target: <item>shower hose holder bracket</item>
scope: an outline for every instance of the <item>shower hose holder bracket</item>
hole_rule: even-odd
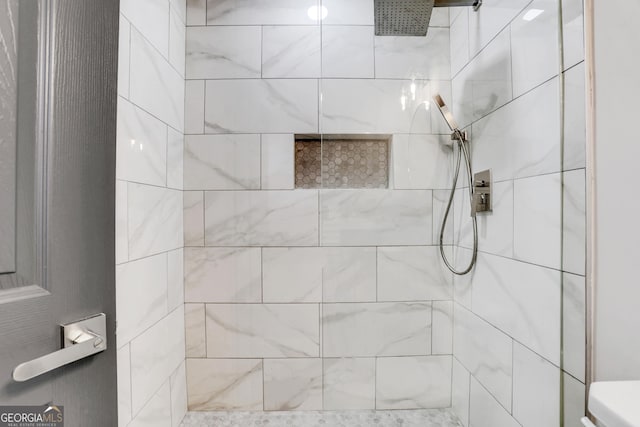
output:
[[[454,141],[468,142],[469,140],[467,131],[456,131],[451,134],[451,140]],[[460,136],[461,134],[462,138],[461,140]]]

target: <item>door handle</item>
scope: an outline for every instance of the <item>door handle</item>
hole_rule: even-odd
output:
[[[57,351],[18,365],[13,371],[13,379],[17,382],[23,382],[55,369],[92,355],[103,351],[107,349],[106,328],[106,317],[104,313],[101,313],[73,323],[61,325],[63,338],[63,348]]]

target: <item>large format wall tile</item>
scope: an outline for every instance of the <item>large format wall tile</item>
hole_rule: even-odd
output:
[[[469,409],[470,387],[471,375],[458,361],[454,356],[453,360],[452,375],[452,400],[451,404],[452,410],[464,427],[469,427]]]
[[[324,25],[322,29],[322,77],[327,78],[374,78],[374,26],[336,26]]]
[[[265,26],[262,30],[262,78],[315,78],[320,77],[321,61],[321,39],[319,26]]]
[[[118,426],[127,426],[132,417],[131,396],[130,348],[128,344],[117,350],[117,385],[118,407]]]
[[[564,79],[565,86],[564,113],[564,154],[563,159],[564,163],[563,167],[565,171],[580,168],[584,168],[586,164],[586,141],[585,72],[585,67],[583,62],[565,72]]]
[[[448,269],[442,264],[438,247],[434,246],[426,247],[378,247],[378,301],[444,300],[450,300],[452,296],[452,278]]]
[[[261,78],[261,26],[226,26],[224,27],[191,27],[186,30],[186,79],[246,78]]]
[[[183,178],[184,170],[183,163],[184,135],[180,132],[175,131],[172,127],[167,127],[167,160],[166,173],[167,177],[166,182],[167,187],[182,190],[183,188]]]
[[[478,244],[481,251],[508,257],[513,257],[513,235],[514,231],[513,224],[514,201],[513,188],[513,181],[493,183],[492,196],[493,197],[492,204],[493,212],[486,214],[477,215],[478,229],[483,231],[478,233]],[[467,206],[469,206],[467,200],[464,200],[465,213],[468,213]],[[469,217],[463,217],[468,225]]]
[[[469,61],[469,12],[468,8],[454,8],[459,9],[457,18],[450,24],[450,33],[451,75],[452,79],[456,76],[463,67],[466,66]]]
[[[128,425],[128,427],[172,427],[170,381],[166,380],[156,393],[152,395],[148,401],[140,411],[136,414],[134,419]]]
[[[376,409],[405,409],[428,408],[441,408],[450,406],[451,398],[451,370],[452,356],[423,356],[417,357],[377,358],[376,393]]]
[[[356,357],[381,356],[426,355],[431,352],[431,303],[343,303],[341,304],[324,304],[322,316],[323,352],[323,357]]]
[[[205,192],[205,244],[215,246],[315,246],[318,242],[318,195],[316,191],[294,191],[231,191]]]
[[[128,186],[128,204],[129,212],[128,217],[129,251],[130,259],[135,259],[177,248],[183,246],[183,233],[182,226],[183,222],[182,197],[181,191],[131,183]]]
[[[323,358],[323,405],[325,410],[352,410],[375,409],[376,358]]]
[[[166,58],[168,57],[169,39],[169,2],[165,0],[122,0],[120,7],[120,11],[137,30]]]
[[[581,381],[585,381],[586,359],[586,290],[584,277],[566,273],[563,273],[563,304],[562,308],[563,314],[563,346],[562,350],[563,364],[563,369],[576,378]]]
[[[460,305],[455,303],[454,312],[454,353],[456,357],[469,372],[489,390],[504,407],[511,408],[512,376],[512,339]],[[474,425],[474,420],[472,416],[470,424]]]
[[[453,301],[432,301],[432,354],[447,354],[449,355],[453,353]]]
[[[564,68],[567,69],[572,66],[583,60],[585,56],[584,37],[584,4],[582,0],[561,0],[562,4],[562,21],[563,51]]]
[[[206,82],[205,129],[206,133],[281,133],[294,132],[305,133],[318,131],[318,82],[313,79],[273,79],[263,80],[251,79],[249,80],[211,80]]]
[[[303,410],[322,410],[322,388],[323,382],[322,359],[315,358],[307,359],[265,359],[264,364],[264,409],[278,411]]]
[[[170,376],[185,358],[185,349],[184,308],[180,307],[155,324],[144,333],[133,340],[130,345],[131,350],[132,406],[135,414],[153,394]]]
[[[393,189],[445,189],[450,187],[453,175],[452,151],[447,144],[449,136],[413,134],[395,134],[392,140],[392,165],[391,180]]]
[[[241,410],[263,410],[263,362],[259,359],[187,359],[186,371],[187,375],[188,399],[188,408],[192,411]]]
[[[263,248],[263,294],[264,302],[324,302],[376,301],[376,248],[337,248]]]
[[[426,37],[415,37],[387,36],[375,38],[375,70],[376,78],[440,79],[449,79],[451,75],[449,47],[449,28],[429,28]]]
[[[156,118],[119,96],[118,101],[117,139],[117,170],[116,174],[118,179],[160,186],[166,186],[167,144],[167,126]]]
[[[261,137],[261,188],[270,190],[281,189],[294,189],[294,135],[290,134],[263,134]]]
[[[472,301],[474,313],[553,362],[559,365],[560,347],[561,276],[558,271],[498,256],[493,256],[480,253],[473,280]]]
[[[503,407],[485,387],[473,376],[471,377],[470,396],[469,419],[469,425],[476,427],[521,427],[519,423],[511,416],[509,411]]]
[[[204,246],[204,191],[183,191],[183,198],[184,203],[183,208],[184,242],[185,246]]]
[[[185,128],[184,130],[186,134],[200,134],[204,133],[205,91],[205,81],[199,80],[187,80],[185,83]]]
[[[184,177],[184,185],[186,190],[219,190],[260,189],[260,156],[261,150],[260,135],[188,135],[185,140],[184,151],[185,172]]]
[[[207,350],[207,357],[319,357],[319,304],[211,304],[206,306]]]
[[[585,169],[580,169],[563,173],[563,208],[562,215],[563,245],[562,268],[564,271],[584,275],[586,267],[586,198]]]
[[[206,337],[205,314],[205,304],[187,304],[185,306],[185,338],[186,358],[206,358]]]
[[[207,25],[313,25],[317,24],[317,17],[309,17],[309,10],[310,4],[296,0],[207,0]],[[316,4],[312,2],[311,5]]]
[[[432,242],[432,191],[414,190],[324,190],[320,192],[321,214],[321,241],[323,245],[426,245]]]
[[[347,1],[341,0],[322,0],[322,6],[327,7],[327,17],[322,22],[323,27],[331,25],[353,25],[374,26],[374,3],[368,0],[351,0]]]
[[[131,58],[130,81],[130,100],[134,103],[171,126],[178,130],[182,130],[184,125],[184,79],[136,30],[132,28],[131,35]]]
[[[470,52],[472,58],[484,47],[506,26],[529,4],[530,0],[484,0],[480,9],[476,12],[470,11],[469,18]]]
[[[261,302],[262,297],[261,276],[261,250],[257,248],[185,248],[185,266],[186,272],[184,276],[185,298],[186,302]]]
[[[186,364],[184,360],[177,369],[173,373],[170,378],[171,404],[171,413],[172,427],[179,427],[188,409],[188,394],[186,379]]]

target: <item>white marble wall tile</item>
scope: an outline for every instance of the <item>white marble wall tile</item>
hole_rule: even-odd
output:
[[[584,39],[584,23],[583,0],[562,0],[562,25],[564,65],[564,69],[571,67],[584,59],[585,54]]]
[[[510,412],[501,405],[489,391],[473,376],[471,376],[470,396],[469,425],[475,427],[522,427],[515,419],[511,417]]]
[[[179,427],[187,411],[187,405],[188,407],[187,398],[186,371],[186,363],[184,360],[170,377],[171,397],[171,409],[172,427]]]
[[[579,380],[585,382],[586,350],[586,303],[585,298],[586,290],[584,277],[565,273],[563,273],[563,351],[563,369]]]
[[[469,274],[461,276],[459,275],[453,275],[454,301],[470,310],[471,308],[473,283],[475,272],[473,269]],[[451,248],[452,256],[448,253],[448,259],[452,261],[454,266],[458,266],[459,269],[467,266],[471,259],[472,254],[471,250],[456,245]]]
[[[270,190],[279,189],[285,190],[294,188],[294,136],[291,134],[263,134],[261,137],[261,188]]]
[[[543,82],[558,74],[559,47],[558,38],[558,0],[535,0],[511,23],[512,64],[514,97],[519,96]]]
[[[261,359],[187,359],[188,408],[192,411],[239,410],[263,410],[263,364]]]
[[[456,357],[469,372],[506,408],[511,408],[512,376],[512,339],[460,305],[455,303],[454,312],[454,353]],[[473,410],[474,404],[472,390],[471,417],[470,423],[475,426]],[[491,424],[481,424],[493,427]]]
[[[375,37],[375,78],[439,79],[447,79],[451,77],[449,28],[436,28],[430,27],[425,37],[411,37],[393,36]]]
[[[306,3],[295,0],[207,0],[207,25],[314,25],[318,23],[317,15],[310,14],[309,10],[310,6],[315,6],[317,2]]]
[[[516,180],[514,184],[514,255],[516,259],[559,269],[561,261],[562,213],[561,207],[562,195],[561,174],[551,174],[541,176]]]
[[[323,357],[352,357],[385,356],[424,355],[431,353],[431,303],[342,303],[340,304],[324,304],[322,316],[323,351]]]
[[[439,248],[435,246],[426,246],[422,247],[379,247],[377,253],[378,289],[378,301],[448,300],[452,298],[452,278],[449,271],[440,260]]]
[[[562,209],[563,223],[563,246],[562,269],[568,272],[584,275],[586,267],[586,194],[585,169],[580,169],[563,173],[563,199],[564,201]]]
[[[494,111],[512,100],[512,78],[510,32],[509,28],[506,28],[455,77],[452,82],[453,88],[453,112],[459,125],[464,127]]]
[[[215,80],[206,82],[205,128],[207,133],[278,133],[297,132],[301,133],[318,132],[318,85],[315,79],[282,79],[252,80]]]
[[[450,190],[433,190],[433,233],[432,231],[434,245],[438,245],[440,240],[440,233],[442,228],[443,218],[450,195]],[[454,229],[454,219],[453,215],[455,211],[455,206],[452,204],[450,213],[446,223],[443,239],[445,245],[453,243]]]
[[[261,78],[261,26],[224,26],[222,27],[188,27],[186,33],[186,79],[245,78]]]
[[[451,406],[454,413],[460,422],[465,427],[469,427],[469,410],[470,388],[470,374],[458,361],[454,356],[453,360],[452,373],[452,401]]]
[[[585,73],[584,62],[565,72],[564,77],[565,77],[564,122],[564,170],[568,170],[585,167],[586,147],[586,112],[585,101],[586,97],[585,86]]]
[[[325,410],[358,410],[375,409],[375,390],[376,358],[324,358],[323,363],[323,405]]]
[[[167,379],[154,395],[153,394],[145,405],[128,425],[128,427],[172,427],[171,410],[171,404],[170,383]]]
[[[561,276],[558,271],[506,258],[480,253],[473,281],[473,312],[498,328],[553,362],[559,365],[560,349]]]
[[[323,271],[325,263],[322,248],[264,248],[262,272],[264,302],[322,302],[322,289]]]
[[[367,302],[376,300],[376,249],[371,247],[358,248],[354,247],[335,247],[322,249],[324,260],[322,275],[323,281],[323,302]]]
[[[184,220],[184,242],[185,246],[204,246],[204,191],[183,191],[184,208],[183,212]]]
[[[450,7],[437,7],[432,10],[431,18],[429,23],[429,27],[446,27],[448,28],[450,24],[450,20],[449,15]]]
[[[452,356],[423,356],[417,357],[377,358],[376,393],[376,409],[405,409],[428,408],[441,408],[451,406],[451,370]]]
[[[421,117],[427,113],[431,116],[431,134],[451,135],[451,131],[447,123],[443,118],[438,108],[433,108],[435,105],[432,97],[425,100],[418,111],[418,107],[414,112],[414,116],[410,128],[409,133],[421,133],[419,129],[423,120]],[[452,86],[450,78],[445,80],[431,80],[429,84],[431,91],[431,95],[439,94],[444,100],[451,100],[453,99],[452,90]],[[452,103],[449,101],[449,106]]]
[[[167,187],[182,190],[183,188],[183,177],[184,173],[183,162],[184,140],[184,135],[176,131],[171,127],[167,127],[167,170],[166,174],[167,176]]]
[[[176,16],[182,21],[183,25],[184,26],[185,26],[186,18],[187,0],[170,0],[170,4],[172,8],[176,13]]]
[[[184,16],[180,16],[181,12],[177,7],[173,7],[173,2],[170,11],[169,44],[169,61],[174,68],[179,72],[181,76],[185,76],[185,66],[186,52],[185,48],[186,40],[186,29],[184,20]]]
[[[263,248],[263,297],[265,302],[319,302],[323,300],[329,302],[376,301],[376,248]]]
[[[319,357],[319,304],[213,304],[206,306],[207,357]]]
[[[327,78],[374,78],[374,26],[341,26],[323,25],[322,30],[322,77]]]
[[[131,348],[132,408],[135,413],[144,405],[163,382],[165,382],[185,358],[185,345],[184,308],[180,307],[165,317],[132,341]]]
[[[159,120],[122,98],[118,97],[117,144],[116,176],[118,179],[161,186],[166,185],[167,160],[167,126]]]
[[[185,189],[192,190],[221,190],[260,189],[260,176],[261,150],[260,135],[250,134],[248,135],[189,135],[185,137],[184,156],[185,167],[184,180]]]
[[[319,26],[263,26],[262,31],[262,77],[267,78],[315,78],[320,77],[321,65],[321,38]]]
[[[424,109],[424,102],[431,102],[431,89],[429,83],[424,81],[415,81],[415,101],[412,95],[412,80],[354,79],[323,79],[322,84],[322,112],[321,120],[323,133],[361,133],[365,132],[378,133],[431,133],[431,114],[416,114],[414,119],[414,112],[419,108]]]
[[[228,246],[314,246],[318,244],[318,191],[296,191],[235,191],[205,192],[205,241],[207,245]]]
[[[134,29],[131,34],[130,100],[156,117],[180,131],[184,126],[184,93],[185,87],[183,77],[169,63],[166,59],[162,56]],[[168,2],[167,4],[167,20],[168,18]],[[164,29],[168,28],[168,21]]]
[[[459,15],[455,21],[451,23],[450,30],[450,42],[451,64],[451,73],[452,79],[469,61],[469,15],[470,11],[469,8],[453,8],[458,10]]]
[[[261,280],[261,250],[257,248],[185,248],[185,301],[190,302],[261,302],[262,295]]]
[[[472,58],[484,47],[501,31],[529,4],[530,0],[485,0],[480,9],[476,12],[470,11],[469,16],[470,52]]]
[[[513,215],[514,209],[513,202],[514,198],[513,189],[513,181],[507,181],[505,182],[493,183],[492,196],[493,213],[480,214],[477,216],[478,228],[478,244],[481,251],[508,257],[513,257]]]
[[[166,58],[168,58],[169,40],[169,17],[170,9],[168,0],[123,0],[120,5],[120,11],[132,24],[136,29],[140,33]]]
[[[453,354],[453,301],[433,301],[432,306],[432,354]]]
[[[563,401],[564,427],[583,427],[583,424],[579,420],[586,415],[585,404],[585,385],[569,375],[563,372],[564,380]]]
[[[125,97],[128,97],[129,93],[129,79],[130,57],[130,37],[131,29],[129,21],[120,13],[119,28],[118,57],[118,95]]]
[[[560,171],[561,166],[560,153],[561,146],[560,142],[558,88],[558,81],[554,79],[519,98],[473,124],[473,143],[472,162],[475,170],[492,169],[494,182]]]
[[[352,0],[348,1],[338,0],[322,0],[322,6],[326,7],[327,11],[327,17],[321,21],[323,26],[334,25],[357,25],[374,26],[374,5],[372,1],[366,0]]]
[[[392,140],[392,177],[394,189],[445,189],[451,187],[453,159],[451,148],[444,144],[450,136],[435,135],[395,134]]]
[[[129,345],[127,344],[117,350],[117,385],[118,407],[118,426],[126,426],[132,418],[131,407],[131,391],[130,352]]]
[[[128,184],[126,181],[116,180],[116,204],[115,227],[116,236],[115,240],[116,250],[116,264],[120,264],[127,261],[129,257],[128,250]]]
[[[204,133],[205,92],[205,81],[199,80],[187,80],[185,83],[185,104],[184,108],[185,112],[185,134],[200,134]]]
[[[176,308],[184,303],[184,252],[183,248],[180,248],[167,253],[167,282],[168,286],[167,293],[167,308],[168,312],[172,311]]]
[[[129,211],[128,215],[129,253],[131,259],[141,258],[153,254],[177,248],[183,246],[183,232],[182,227],[183,221],[182,208],[183,200],[181,191],[150,186],[130,183],[128,187],[128,199]]]
[[[321,215],[321,241],[323,245],[425,245],[432,242],[432,191],[423,190],[324,190],[320,192]]]
[[[560,426],[560,369],[515,341],[514,346],[513,387],[513,417],[524,427],[551,426]]]
[[[185,306],[185,338],[186,358],[206,358],[206,338],[205,315],[205,304],[191,304],[187,303]]]
[[[206,0],[186,0],[186,22],[187,26],[206,25],[207,21],[206,12]]]
[[[116,266],[116,315],[118,320],[117,335],[118,346],[125,344],[157,322],[167,313],[167,254],[160,254]]]
[[[322,396],[323,390],[323,382],[322,359],[315,358],[311,359],[264,359],[264,409],[268,411],[315,410],[322,410],[323,406]]]
[[[450,7],[449,19],[449,23],[451,27],[464,10],[468,10],[467,9],[462,7],[453,7],[451,9]]]

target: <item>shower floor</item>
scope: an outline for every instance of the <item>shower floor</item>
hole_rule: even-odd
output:
[[[184,427],[341,427],[463,427],[451,411],[444,409],[436,410],[403,410],[381,411],[317,411],[283,412],[188,412],[180,426]]]

